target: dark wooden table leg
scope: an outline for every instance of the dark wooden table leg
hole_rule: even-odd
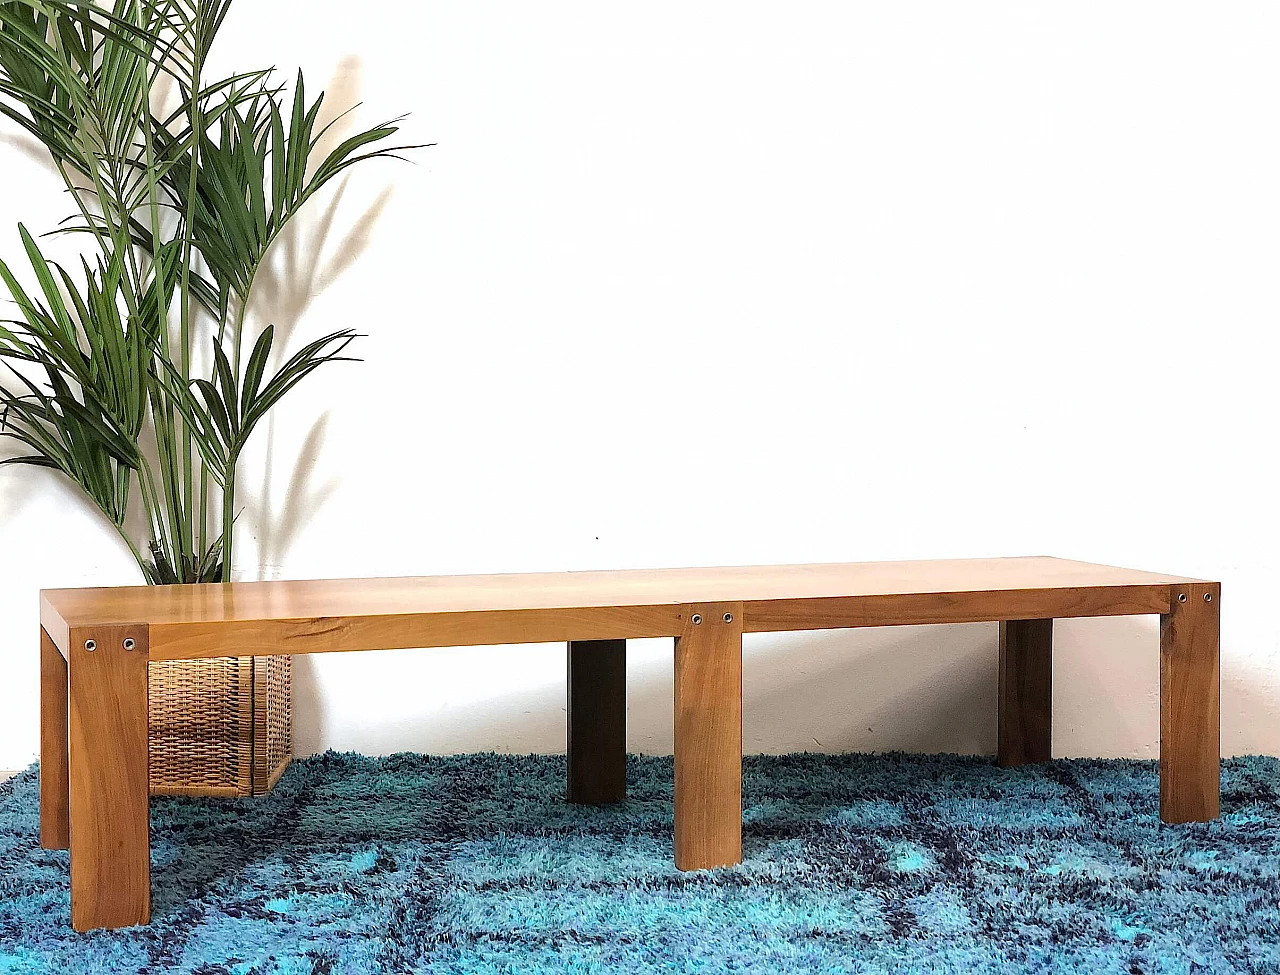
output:
[[[1219,814],[1220,786],[1220,585],[1213,583],[1172,586],[1171,611],[1161,617],[1160,668],[1160,818],[1168,823],[1214,820]]]
[[[626,797],[626,640],[593,640],[569,642],[567,656],[567,800],[572,803],[593,804],[620,802]]]
[[[742,859],[742,603],[718,603],[691,606],[681,635],[675,642],[675,722],[674,841],[676,866],[683,871],[736,864]]]
[[[1052,649],[1053,619],[1031,619],[1000,622],[998,714],[998,764],[1003,767],[1014,767],[1026,764],[1049,761],[1051,757]]]
[[[147,626],[126,624],[73,628],[70,634],[70,718],[69,722],[71,915],[73,927],[78,931],[148,923],[150,915],[149,844]]]
[[[69,845],[68,724],[68,673],[67,662],[42,626],[40,633],[40,843],[44,849],[67,849]]]

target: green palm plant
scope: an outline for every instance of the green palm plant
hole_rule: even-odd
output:
[[[76,211],[57,232],[85,234],[92,247],[76,276],[48,259],[25,226],[19,231],[35,289],[29,291],[2,260],[0,273],[20,316],[0,324],[0,355],[10,375],[0,386],[0,435],[23,445],[24,452],[0,463],[43,466],[61,471],[89,497],[126,541],[149,583],[227,581],[231,577],[237,467],[244,447],[267,414],[296,384],[322,365],[343,360],[356,332],[343,328],[310,342],[271,371],[276,330],[269,325],[250,335],[246,321],[255,279],[275,239],[319,190],[354,165],[416,147],[386,145],[398,129],[398,119],[361,131],[326,152],[321,149],[329,130],[318,126],[324,95],[308,102],[301,72],[288,93],[266,69],[207,80],[204,66],[232,0],[0,0],[0,111],[45,146]],[[146,540],[139,546],[125,522],[136,492],[146,519]]]

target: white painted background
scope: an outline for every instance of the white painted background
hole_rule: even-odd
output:
[[[1271,3],[689,3],[363,3],[239,0],[217,53],[224,69],[298,64],[341,105],[363,99],[366,122],[409,110],[409,138],[440,143],[411,165],[383,164],[352,177],[331,220],[319,201],[277,262],[296,273],[261,283],[258,319],[294,328],[293,343],[342,325],[361,328],[363,364],[338,367],[289,401],[245,465],[241,579],[1054,553],[1223,580],[1223,750],[1278,752],[1276,385],[1280,250],[1280,9]],[[748,750],[995,750],[995,625],[747,637],[745,738]],[[297,749],[554,751],[564,748],[562,646],[300,657],[297,668]],[[43,471],[0,471],[0,767],[22,767],[37,754],[37,589],[135,582],[128,556],[76,497]],[[1058,623],[1053,745],[1057,754],[1155,756],[1158,736],[1155,620],[1140,618]],[[0,254],[17,258],[16,221],[45,230],[66,210],[51,173],[10,133],[0,145]],[[631,645],[629,748],[671,751],[670,642]]]

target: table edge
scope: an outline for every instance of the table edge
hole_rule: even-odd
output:
[[[102,624],[135,623],[148,627],[150,654],[152,660],[391,649],[427,648],[562,642],[597,639],[636,639],[680,636],[686,617],[696,609],[696,603],[659,603],[638,605],[454,611],[424,613],[153,623],[143,620],[102,620]],[[1024,619],[1163,614],[1169,612],[1175,587],[1200,583],[1187,582],[1019,589],[967,590],[930,593],[802,597],[741,601],[743,630],[752,633],[900,625],[928,625]],[[41,624],[65,655],[72,629],[84,629],[88,623],[66,620],[42,592]]]

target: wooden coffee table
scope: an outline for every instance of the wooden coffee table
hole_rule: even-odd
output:
[[[41,599],[41,842],[47,848],[70,849],[72,924],[78,930],[147,923],[150,911],[147,715],[147,661],[226,656],[548,642],[568,642],[568,799],[587,803],[619,801],[625,794],[625,640],[675,637],[675,863],[686,871],[741,861],[742,633],[890,625],[999,621],[999,763],[1013,766],[1050,759],[1052,620],[1061,617],[1160,614],[1160,817],[1170,823],[1216,818],[1219,801],[1219,583],[1044,557],[1025,558],[284,582],[43,591]]]

